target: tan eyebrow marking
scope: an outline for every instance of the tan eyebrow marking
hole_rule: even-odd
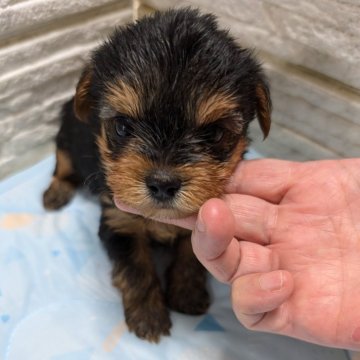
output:
[[[139,92],[135,88],[121,80],[117,80],[115,83],[111,83],[107,84],[108,91],[106,97],[106,99],[113,109],[122,114],[135,118],[141,116],[141,106]]]
[[[197,114],[196,119],[199,124],[205,124],[210,123],[217,120],[223,116],[234,110],[238,108],[238,104],[236,100],[233,96],[227,94],[221,93],[216,93],[209,96],[203,96],[199,103],[197,107]]]

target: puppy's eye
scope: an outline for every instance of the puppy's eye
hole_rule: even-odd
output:
[[[127,137],[131,135],[131,127],[129,123],[129,119],[127,117],[123,116],[118,116],[114,119],[115,121],[115,126],[116,132],[119,137]]]
[[[217,126],[214,130],[214,134],[213,139],[214,143],[220,143],[224,136],[225,131],[224,128]]]
[[[201,133],[201,139],[209,143],[216,145],[220,144],[223,140],[226,135],[227,131],[224,127],[218,124],[211,123],[213,124],[209,124],[204,127],[200,129]]]
[[[217,124],[211,124],[211,126],[209,126],[207,130],[208,134],[208,141],[216,145],[221,143],[222,142],[224,138],[226,133],[226,129],[223,127]]]

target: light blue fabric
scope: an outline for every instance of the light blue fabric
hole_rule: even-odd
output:
[[[128,360],[195,359],[218,360],[233,359],[252,360],[256,359],[277,360],[346,360],[347,356],[345,351],[329,349],[274,335],[249,332],[238,323],[230,308],[228,287],[210,279],[210,286],[214,299],[208,315],[201,316],[188,316],[172,313],[172,336],[164,338],[159,345],[150,344],[137,338],[126,330],[120,297],[110,282],[110,264],[100,244],[97,234],[100,212],[96,199],[78,194],[70,204],[60,211],[47,212],[42,208],[41,195],[49,182],[55,159],[51,157],[27,170],[0,183],[0,360],[66,360],[115,359]]]

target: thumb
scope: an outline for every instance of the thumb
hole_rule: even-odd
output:
[[[219,199],[210,199],[201,207],[196,224],[195,228],[192,234],[192,244],[194,252],[198,259],[208,270],[214,276],[220,281],[228,283],[232,283],[236,278],[251,273],[267,272],[278,268],[278,255],[270,249],[259,244],[246,241],[240,241],[234,237],[235,222],[233,214],[224,201]]]

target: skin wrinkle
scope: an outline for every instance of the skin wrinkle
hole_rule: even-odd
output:
[[[344,263],[345,262],[341,261],[341,270],[340,272],[342,279],[341,283],[340,281],[341,290],[340,290],[342,294],[344,294],[340,299],[340,304],[339,309],[340,309],[337,315],[336,325],[335,330],[335,338],[340,340],[342,331],[341,324],[341,318],[343,318],[342,312],[345,295],[343,284],[345,284],[345,268]],[[342,246],[338,246],[338,248],[341,254],[341,257],[344,258],[345,256],[345,251]],[[332,216],[329,216],[329,219],[333,225],[334,228],[338,227],[337,226]],[[339,184],[343,189],[344,189],[342,193],[346,195],[346,191],[345,191],[343,182],[340,179]],[[343,200],[349,207],[348,201],[344,195]]]
[[[235,268],[232,273],[228,276],[228,280],[226,282],[231,284],[235,280],[235,276],[240,265],[241,264],[242,254],[241,248],[239,246],[239,256],[238,256]]]
[[[329,206],[329,212],[328,218],[329,222],[332,224],[335,233],[339,233],[339,231],[336,231],[336,229],[343,226],[342,224],[343,220],[343,214],[339,214],[339,217],[332,213],[331,206]],[[349,186],[345,185],[341,179],[335,179],[337,186],[335,187],[339,187],[343,189],[343,192],[340,194],[346,194],[346,190]],[[344,195],[341,200],[343,202],[346,204],[343,208],[350,209],[351,201]],[[343,248],[339,248],[340,251],[343,252]],[[337,193],[336,196],[339,196],[339,193]],[[354,224],[352,224],[354,229],[355,228]],[[335,199],[338,201],[341,199]],[[338,221],[335,220],[338,219]]]
[[[289,165],[287,175],[285,181],[284,179],[283,187],[281,190],[281,194],[282,194],[281,198],[278,200],[277,204],[281,203],[281,202],[287,194],[287,189],[289,189],[290,188],[294,178],[294,170],[292,165]]]
[[[358,176],[358,177],[351,172],[345,164],[340,162],[339,165],[340,166],[345,170],[348,176],[348,183],[353,182],[355,183],[360,190],[360,176]],[[352,226],[354,229],[358,227],[356,224],[354,217],[355,212],[349,211],[349,217],[351,220]],[[355,199],[348,199],[345,195],[344,197],[345,202],[346,201],[347,205],[346,209],[350,209],[352,208],[351,204],[355,202]],[[349,186],[343,184],[342,180],[340,184],[343,190],[343,194],[346,194],[346,190]],[[360,243],[360,232],[359,235],[355,234],[353,235],[357,237],[357,243]],[[359,169],[360,167],[360,160],[359,162]]]
[[[336,316],[336,322],[334,334],[335,339],[340,339],[342,331],[341,322],[342,314],[340,309]],[[327,219],[332,225],[333,229],[333,233],[339,233],[335,230],[340,226],[338,222],[339,221],[335,221],[335,217],[332,211],[332,205],[329,204],[329,215],[327,215]],[[345,294],[343,286],[345,277],[345,269],[344,264],[341,260],[340,264],[341,270],[337,272],[341,277],[340,286],[341,286],[340,293]],[[344,247],[340,246],[341,242],[339,240],[337,248],[340,253],[340,258],[345,258],[345,252]],[[340,304],[338,308],[343,310],[344,295],[340,300]],[[342,180],[335,179],[337,184],[344,188]],[[347,202],[347,198],[343,197],[342,201]],[[308,257],[312,260],[312,255]],[[310,213],[309,215],[311,216],[315,215]],[[337,198],[334,200],[339,201],[339,199]],[[338,196],[338,193],[335,194]]]
[[[284,334],[289,331],[289,327],[293,327],[293,322],[291,321],[289,309],[288,310],[289,304],[286,302],[282,304],[276,310],[268,312],[262,313],[260,317],[250,324],[244,323],[245,327],[251,330],[260,330],[264,328],[263,323],[271,323],[271,329],[267,328],[267,330],[275,333]],[[246,313],[244,311],[243,314],[253,319],[255,314],[250,312]],[[277,319],[281,318],[281,321],[277,320],[275,323],[273,320],[274,315],[275,311],[277,314]],[[279,317],[279,311],[283,315]]]
[[[347,170],[352,179],[360,190],[360,172],[359,170],[357,174],[353,174],[353,173],[350,169],[350,172],[347,166],[346,168]],[[360,161],[358,161],[359,168],[360,170]],[[345,167],[345,163],[343,166]]]
[[[237,250],[239,250],[239,255],[236,259],[235,268],[231,271],[229,276],[229,271],[224,271],[223,267],[217,266],[216,264],[219,259],[224,256],[229,247],[228,247],[218,255],[215,257],[206,257],[205,261],[213,262],[215,267],[218,271],[224,275],[221,281],[230,284],[234,282],[238,277],[250,273],[244,269],[239,272],[239,270],[241,267],[241,262],[249,259],[249,254],[250,248],[242,249],[237,239],[233,238],[231,242],[238,244]],[[278,268],[279,261],[278,257],[274,256],[271,250],[268,250],[267,255],[270,259],[271,264],[270,269],[271,270]],[[247,254],[247,259],[243,259],[243,253],[245,249]],[[253,260],[257,260],[256,255]],[[256,254],[256,252],[253,253]],[[249,266],[249,264],[246,265]]]
[[[250,330],[256,329],[259,324],[263,322],[267,314],[268,313],[263,313],[262,315],[258,315],[261,317],[252,323],[250,324],[248,324],[244,323],[245,327]],[[250,314],[244,313],[244,315],[253,317],[254,315],[255,314]]]
[[[265,300],[261,293],[268,293],[278,294],[280,290],[273,291],[269,290],[262,290],[260,286],[259,279],[258,277],[253,277],[253,281],[256,279],[257,286],[254,287],[260,292],[258,295],[259,295],[258,299],[256,303],[248,303],[246,307],[246,311],[242,311],[241,314],[248,316],[253,318],[255,314],[256,315],[260,316],[259,311],[259,303],[260,305],[261,303],[260,308],[263,308],[263,303]],[[269,311],[262,314],[262,318],[265,318],[265,316],[271,316],[273,312]],[[240,304],[244,301],[241,298],[237,300],[239,301],[234,302],[234,304]],[[245,308],[244,304],[242,304],[241,308]],[[257,320],[256,324],[260,323]],[[239,293],[240,295],[241,297],[241,293]]]
[[[232,271],[230,275],[227,275],[227,272],[226,272],[221,268],[217,266],[216,267],[224,275],[224,279],[223,282],[228,283],[232,283],[234,280],[236,274],[241,262],[241,251],[239,247],[239,255],[236,262],[234,270]],[[226,252],[227,248],[226,248],[220,255],[215,258],[209,258],[206,260],[216,263],[217,259],[218,259]],[[238,241],[233,238],[232,241]]]
[[[283,319],[279,325],[279,321],[275,323],[277,326],[272,329],[273,331],[281,334],[285,334],[286,333],[286,329],[288,329],[293,323],[290,319],[290,313],[288,308],[289,306],[287,302],[284,302],[276,311],[281,313],[281,317],[280,315],[279,318]]]
[[[244,261],[248,260],[250,258],[249,253],[249,248],[245,249],[242,249],[241,245],[241,241],[240,243],[239,250],[239,255],[237,259],[236,269],[235,270],[228,278],[230,278],[226,281],[231,284],[232,283],[240,276],[246,275],[250,273],[248,269],[246,272],[243,268],[242,271],[238,272],[239,269],[241,269],[241,262]],[[274,258],[273,253],[269,248],[267,252],[267,256],[268,258],[269,256],[271,265],[269,270],[272,270],[278,268],[277,263],[278,265],[278,260],[272,258]],[[259,257],[253,256],[254,262],[257,262],[259,259]],[[246,250],[246,253],[247,257],[245,260],[243,257],[244,250]],[[256,251],[252,250],[254,256],[256,253]],[[249,267],[249,264],[247,264],[247,267]]]
[[[284,198],[287,194],[287,190],[291,187],[293,176],[293,172],[292,166],[289,165],[287,168],[286,174],[281,174],[282,181],[279,187],[280,189],[275,192],[278,194],[278,197],[272,200],[267,200],[270,202],[276,205],[280,204]],[[277,174],[278,177],[280,177],[280,174]]]
[[[269,211],[265,212],[266,216],[266,220],[263,224],[264,228],[264,234],[266,234],[266,244],[269,245],[272,243],[272,240],[275,229],[276,231],[279,215],[279,207],[277,206],[272,205],[268,204]]]

